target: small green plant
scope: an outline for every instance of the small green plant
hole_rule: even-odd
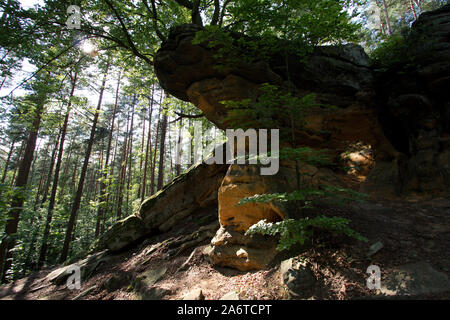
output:
[[[263,220],[252,226],[247,230],[246,235],[261,234],[274,236],[278,234],[280,235],[280,239],[277,248],[279,251],[288,250],[294,245],[299,244],[303,245],[307,241],[313,237],[314,231],[319,229],[328,231],[333,233],[342,234],[365,242],[369,241],[348,226],[350,222],[348,219],[337,217],[327,217],[322,215],[312,218],[306,218],[298,220],[290,219],[274,223],[269,223]]]
[[[297,219],[289,219],[275,223],[269,223],[263,220],[249,228],[245,235],[259,234],[266,235],[272,235],[280,234],[280,238],[277,250],[288,250],[294,245],[298,243],[302,245],[313,237],[315,231],[321,229],[334,233],[341,234],[366,242],[368,240],[352,229],[348,226],[350,222],[348,219],[337,217],[328,217],[322,215],[312,218],[308,217]],[[337,205],[354,201],[363,202],[366,195],[349,189],[339,188],[327,185],[323,185],[318,188],[306,188],[295,191],[291,193],[280,193],[256,195],[242,199],[238,203],[238,205],[244,205],[250,203],[261,203],[294,201],[298,204],[297,208],[300,210],[307,208],[314,208],[318,199],[327,198],[334,200]]]

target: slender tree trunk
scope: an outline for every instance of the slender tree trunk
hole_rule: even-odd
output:
[[[130,127],[129,129],[129,115],[128,113],[127,120],[127,126],[126,124],[127,131],[124,140],[120,164],[121,162],[121,167],[119,179],[118,196],[118,198],[117,219],[120,220],[122,216],[123,195],[123,191],[125,182],[127,163],[127,154],[128,156],[127,149],[128,143],[129,139],[128,139]]]
[[[180,125],[178,129],[178,134],[177,145],[176,156],[177,162],[175,166],[176,176],[179,176],[181,173],[181,166],[182,148],[181,149],[182,141],[182,131],[183,119],[180,119]]]
[[[23,155],[27,142],[25,141],[23,141],[20,148],[19,153],[19,155],[17,163],[15,165],[12,179],[11,180],[11,187],[13,187],[16,180],[16,175],[19,168],[21,164],[23,159]]]
[[[382,0],[384,10],[385,14],[387,27],[388,33],[390,35],[392,35],[392,31],[390,21],[387,5],[385,0]]]
[[[53,178],[53,183],[47,213],[46,223],[44,229],[43,237],[38,260],[38,268],[42,267],[42,266],[46,259],[46,255],[48,246],[48,240],[50,233],[51,222],[52,220],[59,180],[59,176],[63,157],[64,147],[68,124],[70,116],[71,106],[71,99],[73,96],[75,90],[77,79],[77,73],[75,73],[72,82],[72,86],[66,113],[61,131],[60,143],[58,153],[55,171]]]
[[[55,161],[56,153],[58,150],[58,145],[61,138],[62,132],[61,130],[56,140],[55,146],[53,149],[51,157],[51,161],[49,170],[43,195],[41,202],[41,207],[46,201],[48,196],[48,192],[50,188],[53,171],[55,165]]]
[[[417,20],[417,14],[415,9],[413,0],[410,0],[410,4],[411,8],[412,11],[414,16],[414,20]]]
[[[146,112],[145,108],[143,108],[142,113],[143,120],[142,123],[143,130],[142,128],[141,144],[141,148],[139,156],[139,172],[140,182],[138,190],[138,198],[140,198],[142,193],[142,189],[143,181],[142,179],[143,175],[144,150],[145,144],[146,122]]]
[[[5,229],[5,236],[2,241],[0,247],[0,268],[1,280],[4,282],[12,263],[12,253],[10,250],[14,248],[15,244],[14,236],[17,232],[20,217],[25,199],[20,193],[13,196],[11,203],[11,208]],[[43,97],[39,97],[32,128],[28,136],[24,153],[23,158],[19,166],[17,177],[15,183],[15,188],[25,188],[27,184],[28,178],[33,160],[33,157],[41,121],[41,116],[44,106]]]
[[[48,159],[47,155],[49,150],[50,142],[47,145],[44,155],[44,162],[42,166],[43,170],[40,176],[39,183],[35,198],[33,209],[34,215],[33,214],[31,225],[33,226],[33,230],[32,235],[30,241],[30,245],[27,252],[24,264],[24,268],[22,274],[31,267],[32,256],[35,248],[35,245],[40,226],[41,215],[38,209],[40,202],[40,196],[42,192],[44,182],[44,178],[47,172],[45,170]],[[54,149],[57,148],[57,142]]]
[[[151,159],[151,155],[149,155],[149,152],[151,152],[151,127],[152,119],[153,105],[154,99],[153,101],[154,93],[154,86],[153,84],[151,100],[150,102],[149,121],[146,150],[145,154],[144,171],[142,183],[142,188],[141,201],[144,201],[146,194],[147,176],[148,168],[149,156]]]
[[[78,163],[80,159],[80,154],[79,152],[76,156],[74,164],[74,166],[71,181],[70,186],[69,193],[72,197],[75,188],[77,175],[78,175],[78,167],[79,163]]]
[[[1,181],[2,185],[5,181],[8,170],[8,169],[10,162],[14,150],[15,142],[16,144],[16,139],[14,139],[11,144],[10,150],[8,154],[7,159],[5,163],[5,167],[4,168],[2,177]]]
[[[133,145],[134,121],[134,114],[136,99],[136,95],[135,93],[133,97],[132,110],[131,127],[129,140],[128,147],[128,154],[127,158],[128,164],[128,177],[127,182],[126,203],[126,214],[128,217],[129,205],[129,198],[130,186],[133,173],[132,170]]]
[[[160,154],[159,161],[158,180],[157,191],[161,190],[164,184],[164,170],[165,150],[165,144],[167,129],[167,116],[164,112],[163,116],[161,130]]]
[[[62,181],[58,194],[60,195],[64,195],[64,191],[67,184],[69,168],[70,168],[70,164],[72,160],[72,158],[74,147],[74,141],[77,134],[71,138],[69,145],[69,153],[65,161],[64,168],[62,174]]]
[[[65,239],[60,259],[60,262],[64,262],[67,258],[72,237],[75,226],[77,214],[80,206],[87,169],[88,169],[89,161],[94,141],[95,133],[99,116],[100,111],[102,105],[103,95],[105,88],[109,66],[109,62],[108,61],[100,90],[100,94],[98,103],[96,111],[94,117],[90,134],[90,136],[80,177],[77,190],[72,208],[71,214],[69,220],[67,227]]]
[[[119,74],[116,89],[115,101],[113,109],[113,112],[110,129],[106,154],[105,164],[105,168],[103,176],[103,181],[100,182],[99,199],[100,203],[98,207],[97,213],[97,217],[95,233],[95,238],[99,237],[101,229],[100,227],[102,219],[104,214],[104,210],[107,205],[107,198],[105,197],[106,181],[110,173],[109,166],[109,161],[113,135],[117,110],[119,93],[121,77],[120,71]]]
[[[160,129],[161,123],[162,99],[162,95],[161,93],[160,105],[158,115],[158,120],[157,124],[154,150],[153,155],[153,159],[151,169],[150,195],[154,195],[155,180],[156,160],[158,144],[159,140]]]

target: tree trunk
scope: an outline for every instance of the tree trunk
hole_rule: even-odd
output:
[[[105,182],[108,177],[109,173],[109,161],[113,135],[117,110],[118,101],[120,85],[121,77],[121,72],[119,72],[118,80],[117,82],[115,100],[112,117],[110,129],[106,154],[104,174],[103,175],[103,179],[100,184],[99,197],[99,201],[100,203],[97,212],[97,217],[95,233],[95,238],[98,238],[100,234],[100,227],[102,219],[104,214],[104,210],[107,205],[107,200],[105,197],[105,190],[107,186]]]
[[[120,220],[122,215],[123,195],[123,191],[125,182],[127,163],[127,154],[128,156],[127,150],[129,132],[130,128],[129,127],[129,115],[128,113],[127,120],[127,124],[126,126],[127,130],[126,135],[124,139],[123,147],[121,157],[121,162],[120,160],[121,167],[119,179],[118,196],[118,198],[117,219]]]
[[[134,114],[136,99],[136,95],[135,93],[133,97],[132,110],[131,127],[127,153],[128,153],[127,159],[128,167],[128,175],[127,184],[126,201],[127,205],[126,206],[126,214],[128,217],[129,205],[129,195],[130,187],[132,176],[132,164],[133,148],[133,144],[134,122]]]
[[[72,237],[75,226],[77,214],[80,206],[87,169],[88,169],[89,161],[94,141],[95,133],[103,99],[103,95],[105,88],[109,66],[109,62],[108,61],[104,75],[103,81],[101,86],[99,99],[96,111],[94,117],[90,134],[90,136],[80,177],[77,190],[74,201],[66,232],[65,239],[60,259],[61,263],[65,261],[67,258]]]
[[[165,149],[165,144],[167,129],[167,116],[164,112],[161,127],[161,133],[160,152],[159,161],[158,180],[157,191],[161,190],[164,184],[164,169]]]
[[[144,171],[142,183],[142,188],[141,201],[143,202],[146,195],[147,176],[148,168],[149,156],[150,156],[151,159],[151,155],[148,153],[151,152],[151,128],[152,118],[154,91],[154,86],[153,84],[151,100],[150,102],[149,121],[146,150],[145,154]]]
[[[392,35],[392,31],[390,21],[387,5],[385,0],[382,0],[384,10],[385,14],[387,27],[388,33],[390,35]]]
[[[12,261],[12,253],[10,250],[14,248],[15,244],[14,236],[17,232],[20,215],[22,211],[25,199],[20,192],[14,195],[11,202],[11,208],[5,229],[5,236],[2,241],[0,247],[0,273],[2,282],[5,282],[7,273],[11,267]],[[25,188],[27,184],[28,178],[33,160],[33,157],[41,121],[41,116],[44,106],[44,101],[43,97],[39,97],[35,114],[35,118],[33,122],[32,128],[28,136],[24,153],[23,158],[19,166],[17,177],[15,183],[15,188]]]
[[[53,182],[47,213],[46,223],[44,229],[43,237],[38,260],[38,269],[42,266],[46,259],[46,254],[48,246],[48,238],[50,233],[50,229],[56,197],[58,187],[59,177],[62,161],[64,149],[65,139],[70,115],[71,107],[71,99],[73,96],[75,90],[77,79],[77,73],[75,73],[72,84],[72,86],[67,109],[65,116],[63,125],[61,131],[60,143],[59,148]]]
[[[11,180],[11,187],[13,187],[16,180],[16,175],[19,168],[22,162],[23,155],[27,142],[23,140],[19,151],[18,159],[15,165],[12,179]]]
[[[154,148],[152,164],[151,168],[150,195],[154,195],[155,179],[156,162],[157,150],[158,146],[160,129],[161,121],[162,101],[162,95],[161,93],[160,105],[158,115],[158,119],[156,131],[155,145]]]
[[[181,164],[182,150],[181,145],[182,147],[182,131],[183,119],[180,119],[180,125],[178,129],[178,136],[177,143],[176,158],[177,160],[175,166],[176,176],[179,176],[181,173]]]
[[[2,185],[5,181],[8,169],[10,163],[11,157],[13,153],[15,144],[16,143],[16,139],[14,139],[11,144],[10,150],[9,152],[6,160],[4,169],[1,181],[0,183],[2,183]]]
[[[41,207],[46,201],[48,196],[48,192],[50,187],[51,181],[52,176],[55,163],[56,152],[58,151],[58,144],[61,138],[62,132],[62,128],[59,134],[56,141],[55,146],[53,149],[51,157],[51,161],[49,170],[47,178],[43,195],[41,202]]]

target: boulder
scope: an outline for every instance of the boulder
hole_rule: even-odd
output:
[[[149,230],[145,226],[141,218],[133,215],[122,220],[117,222],[106,232],[100,237],[98,241],[94,243],[93,247],[95,251],[107,249],[116,252],[124,249],[135,243],[141,239],[145,236],[149,234]]]
[[[173,293],[173,291],[169,289],[157,287],[152,287],[141,291],[140,296],[141,300],[162,300],[165,296],[174,294]]]
[[[428,262],[419,262],[401,266],[389,273],[381,282],[381,294],[388,296],[394,296],[415,297],[423,295],[450,292],[450,282],[447,275],[434,269]]]
[[[217,205],[217,193],[228,166],[227,164],[212,164],[200,163],[192,167],[186,172],[176,178],[161,190],[143,202],[140,209],[138,216],[142,220],[145,227],[148,230],[163,232],[170,230],[176,224],[190,215],[198,209]]]
[[[70,275],[69,271],[76,267],[80,268],[81,281],[87,280],[96,270],[102,263],[106,263],[110,258],[107,251],[102,251],[89,256],[84,259],[70,265],[61,267],[53,271],[46,276],[46,279],[50,282],[56,285],[62,285],[66,283],[66,281]]]
[[[311,296],[313,288],[317,282],[317,280],[309,265],[304,261],[300,261],[299,259],[291,258],[286,260],[281,263],[280,268],[281,284],[287,287],[289,295],[294,298],[300,298],[305,299]]]
[[[143,289],[141,288],[151,287],[156,283],[163,278],[168,268],[162,267],[161,268],[151,269],[139,274],[136,278],[135,281],[135,288],[138,290]]]
[[[204,162],[191,167],[188,171],[179,176],[161,190],[143,202],[138,213],[128,217],[116,223],[92,245],[93,252],[101,250],[108,249],[114,252],[122,250],[155,233],[168,231],[175,225],[201,208],[207,208],[217,205],[217,197],[218,189],[222,181],[228,166],[227,164],[220,165],[216,164],[208,165]]]
[[[243,271],[266,269],[278,253],[277,248],[277,238],[259,235],[246,236],[243,231],[237,231],[230,227],[222,227],[217,232],[211,243],[211,247],[208,247],[205,253],[213,265],[224,267],[231,267]]]

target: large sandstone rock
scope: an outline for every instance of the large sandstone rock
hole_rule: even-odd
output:
[[[360,101],[368,102],[373,95],[373,78],[369,68],[368,58],[361,47],[351,44],[340,46],[317,47],[311,55],[307,64],[303,64],[297,56],[288,56],[289,68],[285,67],[285,60],[281,57],[274,57],[266,61],[260,61],[253,63],[241,63],[223,68],[214,68],[221,62],[214,58],[215,51],[209,49],[207,43],[196,45],[191,44],[196,32],[201,30],[201,27],[192,25],[182,25],[175,27],[171,30],[167,41],[162,44],[155,58],[155,71],[162,87],[169,93],[182,100],[192,102],[204,112],[206,117],[222,128],[226,128],[223,120],[227,113],[224,107],[220,102],[224,100],[241,100],[245,98],[257,98],[257,88],[264,83],[270,83],[282,86],[289,78],[298,89],[317,93],[320,102],[346,107],[356,104]],[[232,34],[234,38],[246,37],[239,34]]]
[[[401,191],[406,192],[416,191],[430,193],[438,193],[449,189],[450,183],[450,158],[449,154],[450,146],[450,93],[448,89],[450,85],[450,3],[440,9],[422,14],[413,25],[411,30],[406,39],[409,45],[408,52],[409,61],[401,63],[390,69],[377,74],[377,96],[380,101],[380,119],[386,134],[396,149],[405,155],[404,160],[398,164],[399,176],[402,182]]]
[[[270,222],[275,222],[290,218],[296,218],[292,216],[294,211],[291,203],[279,202],[238,205],[238,203],[241,199],[258,194],[277,193],[288,193],[297,189],[297,184],[295,167],[294,163],[283,161],[277,174],[269,176],[264,176],[260,175],[260,168],[256,165],[245,165],[231,164],[219,189],[219,219],[221,226],[230,227],[237,231],[247,231],[251,225],[258,223],[261,219]],[[320,169],[300,162],[299,169],[301,177],[301,184],[306,187],[318,186],[322,184],[331,184],[337,186],[341,185],[339,181],[334,175],[331,170]]]
[[[243,231],[237,231],[229,227],[221,227],[211,242],[211,246],[204,251],[212,264],[223,267],[231,267],[243,271],[266,269],[277,254],[276,245],[277,247],[277,239],[270,237],[258,235],[245,236]]]
[[[291,258],[283,261],[280,266],[280,275],[281,285],[286,286],[288,295],[292,298],[297,298],[304,299],[310,297],[314,287],[317,283],[317,279],[311,269],[311,266],[307,262],[298,260],[300,259]]]
[[[93,244],[94,251],[108,249],[114,252],[120,251],[135,243],[137,241],[141,239],[148,234],[149,234],[149,230],[145,227],[142,221],[139,217],[133,215],[117,222]]]
[[[208,165],[204,162],[194,166],[187,172],[174,179],[174,181],[152,196],[142,203],[138,216],[142,219],[146,229],[164,232],[170,230],[175,224],[188,216],[198,209],[217,205],[217,193],[228,166],[227,164],[216,164]]]
[[[267,267],[277,254],[275,239],[267,237],[251,237],[243,235],[251,226],[262,220],[269,222],[275,222],[290,218],[295,218],[296,209],[294,203],[284,202],[278,202],[238,205],[239,200],[258,194],[275,193],[288,193],[297,189],[297,183],[294,162],[282,161],[278,174],[270,176],[261,176],[259,165],[245,165],[231,164],[219,189],[218,201],[219,205],[219,221],[221,226],[211,243],[214,249],[209,252],[210,260],[216,265],[233,267],[242,270],[262,269]],[[337,179],[331,170],[320,169],[300,162],[301,185],[308,187],[317,186],[324,184],[329,184],[341,187],[341,182]]]
[[[183,100],[192,102],[212,121],[220,128],[225,129],[227,111],[220,101],[227,100],[258,99],[258,87],[264,82],[285,87],[288,82],[301,95],[313,92],[317,94],[318,102],[338,106],[335,110],[313,109],[306,116],[306,129],[296,133],[298,143],[316,148],[329,148],[339,155],[350,145],[359,142],[372,147],[375,162],[370,167],[374,172],[364,172],[368,178],[363,190],[383,197],[409,191],[438,192],[443,190],[443,184],[448,189],[449,178],[450,111],[448,87],[450,83],[450,4],[438,10],[422,14],[414,24],[409,38],[413,40],[407,54],[415,63],[406,61],[386,70],[374,70],[362,48],[356,45],[332,46],[317,47],[304,63],[295,56],[273,56],[264,61],[240,64],[223,68],[214,68],[222,62],[214,58],[215,53],[207,44],[193,45],[191,41],[200,27],[191,25],[183,25],[172,28],[167,41],[163,43],[155,58],[155,70],[162,87],[171,94]],[[286,59],[290,63],[287,71],[285,64]],[[237,39],[245,35],[232,34]]]
[[[93,244],[93,251],[98,251],[106,249],[113,251],[120,251],[136,243],[146,237],[159,232],[164,232],[169,230],[178,223],[191,214],[202,208],[208,208],[217,205],[218,190],[229,165],[223,165],[200,163],[192,167],[186,172],[175,179],[161,190],[143,202],[139,212],[120,221],[115,224]]]

